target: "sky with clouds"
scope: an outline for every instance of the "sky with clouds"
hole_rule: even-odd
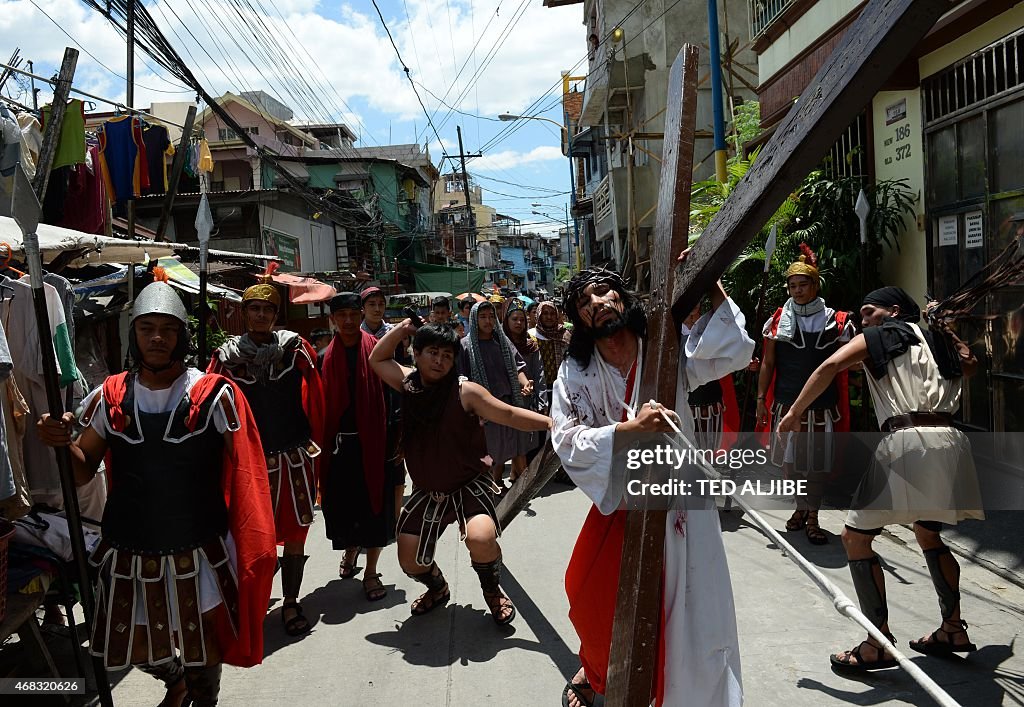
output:
[[[428,144],[435,166],[444,154],[458,154],[456,126],[461,124],[466,152],[484,154],[469,161],[468,168],[485,191],[485,203],[524,222],[524,229],[549,233],[559,226],[530,212],[536,210],[562,220],[568,199],[569,165],[561,153],[557,127],[542,121],[499,122],[498,114],[527,112],[561,122],[561,71],[585,72],[586,47],[581,4],[548,9],[538,0],[377,0],[381,13],[402,58],[402,65],[371,0],[140,0],[209,93],[263,89],[293,109],[297,120],[344,121],[359,137],[358,145],[368,146],[416,142]],[[81,45],[75,87],[122,102],[125,96],[126,42],[103,16],[79,0],[0,0],[0,57],[5,62],[17,46],[39,75],[52,75],[59,66],[65,46]],[[140,52],[136,60],[136,108],[155,102],[194,100],[192,93]],[[403,68],[407,66],[436,131],[430,127]],[[273,36],[276,45],[255,39],[249,30],[253,25]],[[10,80],[3,93],[18,98],[19,87]],[[27,92],[20,99],[30,104]]]

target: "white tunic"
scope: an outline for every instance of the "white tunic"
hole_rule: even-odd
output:
[[[896,523],[912,523],[918,520],[938,521],[949,524],[968,518],[983,519],[981,497],[969,440],[963,432],[952,427],[915,427],[900,429],[884,436],[875,450],[873,463],[854,497],[854,503],[862,509],[849,511],[847,524],[855,528],[869,530]],[[962,390],[962,378],[946,379],[941,377],[936,361],[918,326],[910,323],[920,342],[887,364],[886,375],[877,380],[870,374],[866,378],[880,428],[888,418],[917,411],[955,413],[959,407]]]
[[[700,500],[698,510],[690,497],[686,512],[668,512],[665,542],[665,705],[733,706],[742,704],[740,661],[732,590],[717,511],[711,499]],[[552,442],[566,472],[606,516],[621,507],[627,479],[625,470],[612,465],[615,427],[621,418],[627,380],[613,369],[612,379],[600,377],[597,351],[585,370],[569,357],[562,362],[553,392],[552,415]],[[703,316],[684,340],[679,367],[676,400],[684,434],[693,442],[693,420],[687,404],[687,391],[747,366],[755,345],[745,332],[743,315],[730,299],[716,310]]]

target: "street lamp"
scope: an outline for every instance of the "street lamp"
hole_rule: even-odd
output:
[[[568,126],[548,118],[540,116],[525,116],[505,113],[498,115],[498,119],[505,122],[517,120],[538,120],[548,122],[558,126],[562,134],[562,139],[566,146],[566,150],[568,154],[570,170],[570,194],[574,208],[576,202],[575,171],[573,167],[572,144],[572,136]],[[569,239],[570,245],[574,242],[577,250],[577,261],[580,257],[579,231],[578,224],[574,217],[572,238]],[[568,230],[568,204],[566,210],[566,226]],[[577,269],[582,268],[584,264],[577,262]],[[536,203],[531,206],[538,206]]]

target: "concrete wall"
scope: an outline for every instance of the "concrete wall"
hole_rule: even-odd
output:
[[[906,230],[899,241],[900,249],[885,252],[880,268],[883,282],[904,288],[918,301],[923,301],[927,290],[927,259],[928,245],[925,231],[917,226],[924,223],[924,146],[920,88],[907,91],[889,91],[877,93],[872,102],[873,145],[875,174],[877,180],[906,178],[918,197],[915,214],[905,217]]]
[[[800,17],[758,57],[757,67],[759,84],[763,84],[801,52],[807,48],[842,19],[861,4],[859,0],[825,0],[817,2]]]
[[[260,205],[260,220],[261,230],[265,232],[269,230],[293,238],[297,242],[299,261],[297,270],[307,272],[335,270],[337,265],[332,221],[317,221],[266,205]],[[282,271],[291,269],[282,265]]]

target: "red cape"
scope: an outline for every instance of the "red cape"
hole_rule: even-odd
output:
[[[275,530],[266,465],[254,419],[244,396],[233,382],[218,374],[206,374],[188,391],[193,404],[186,424],[192,429],[198,422],[197,414],[202,403],[226,381],[231,387],[240,428],[227,436],[228,441],[224,450],[221,481],[229,518],[229,530],[235,544],[239,598],[237,635],[233,630],[227,613],[222,604],[217,616],[217,631],[224,662],[241,667],[248,667],[261,663],[263,656],[263,623],[270,597],[276,559]],[[124,430],[126,417],[120,406],[126,393],[128,372],[106,378],[102,387],[114,430]],[[111,483],[117,472],[108,468]]]
[[[374,336],[360,329],[359,351],[357,357],[356,388],[356,424],[362,451],[363,471],[366,481],[371,507],[375,515],[380,513],[383,507],[383,496],[385,477],[386,410],[381,380],[367,362],[377,341]],[[323,387],[326,400],[326,411],[323,440],[327,448],[324,455],[326,460],[318,468],[318,473],[322,475],[332,454],[341,418],[351,403],[349,397],[347,360],[340,337],[336,334],[325,351],[322,365]]]
[[[850,413],[848,371],[843,371],[835,376],[838,398],[837,403],[840,419],[834,422],[833,428],[835,432],[850,432]],[[756,423],[755,431],[763,447],[770,447],[770,438],[772,426],[772,411],[774,396],[775,371],[766,393],[765,404],[768,410],[768,418],[765,424]],[[776,333],[782,311],[781,307],[774,313],[770,330],[772,334]],[[836,315],[837,326],[842,330],[850,313],[839,311]],[[768,341],[767,336],[763,341]]]
[[[581,642],[579,656],[589,682],[596,692],[602,695],[606,693],[608,668],[610,658],[614,617],[617,598],[627,510],[619,510],[604,516],[594,504],[587,517],[576,542],[565,576],[565,588],[570,607],[569,617]],[[662,705],[664,689],[664,586],[661,590],[661,615],[658,639],[658,662],[656,682],[656,704]],[[635,371],[635,367],[627,380],[626,401],[631,397]]]

